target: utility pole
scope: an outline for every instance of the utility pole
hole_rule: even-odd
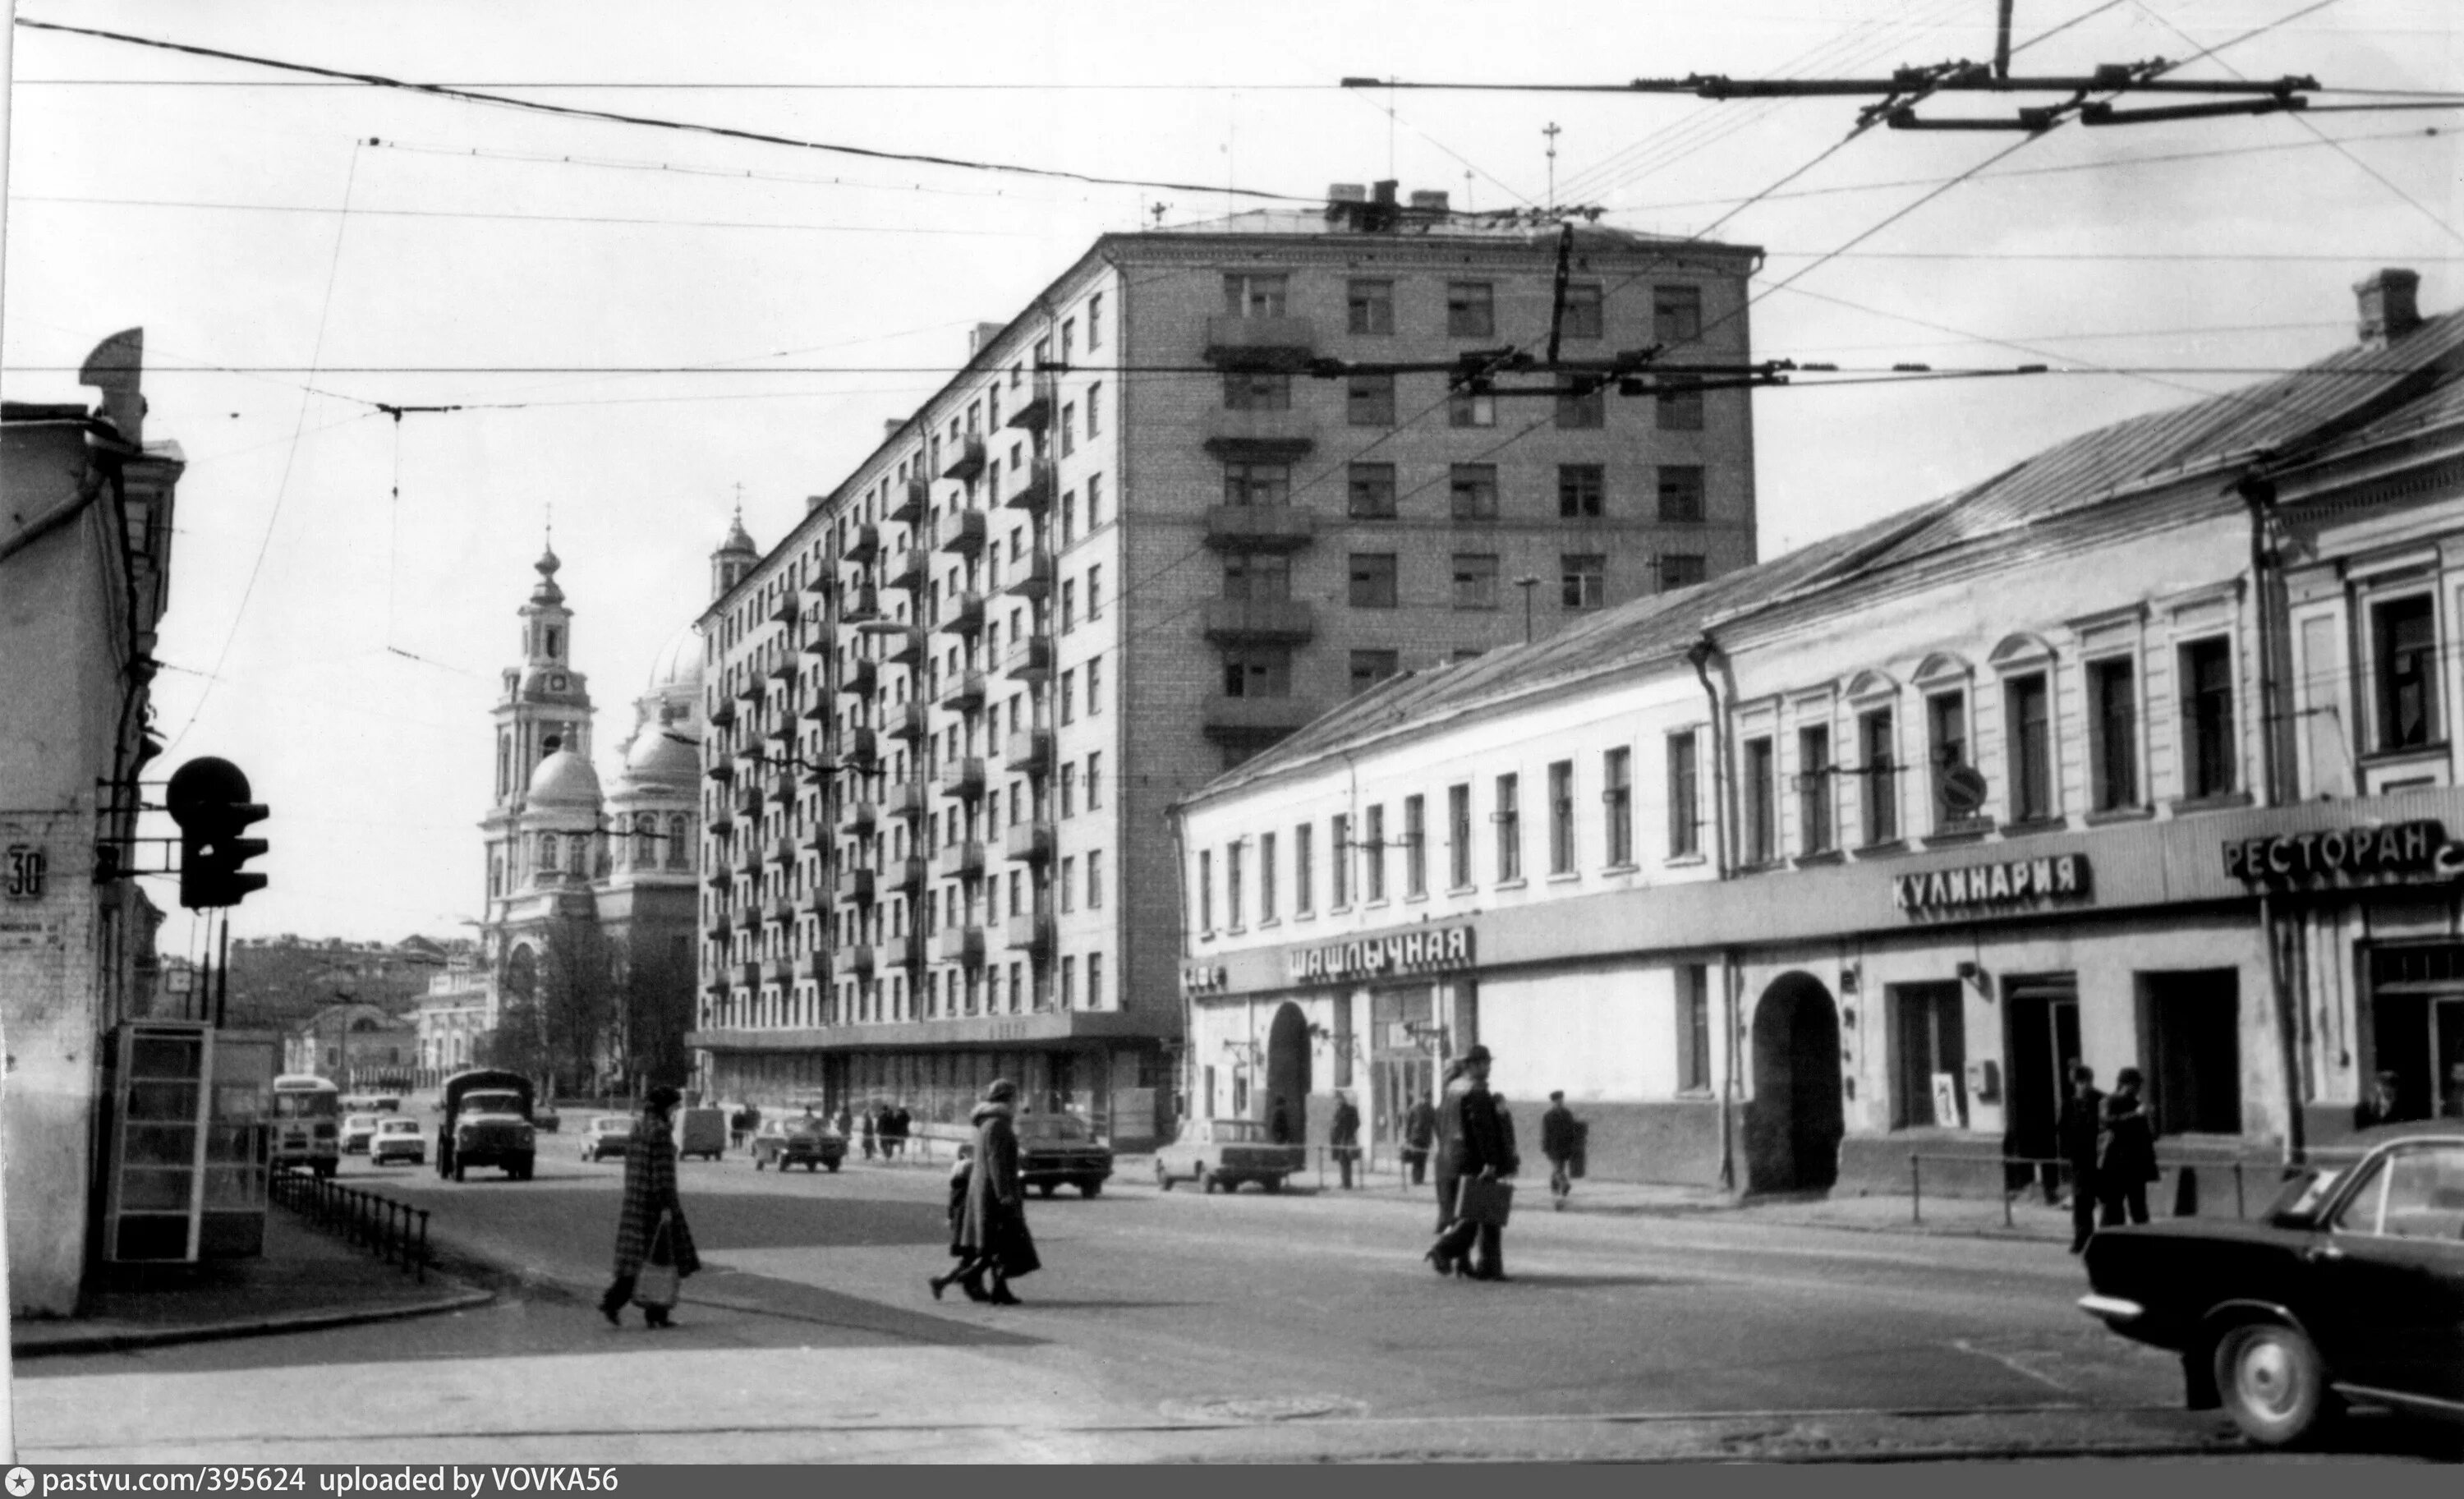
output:
[[[1554,186],[1554,163],[1557,155],[1556,138],[1561,132],[1561,127],[1552,121],[1540,132],[1549,140],[1546,149],[1548,179],[1547,208],[1553,213],[1556,207],[1556,197]]]

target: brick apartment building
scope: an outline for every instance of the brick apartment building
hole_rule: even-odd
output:
[[[1652,396],[1466,396],[1441,371],[1311,376],[1311,361],[1445,364],[1473,349],[1544,348],[1551,330],[1561,226],[1451,212],[1441,192],[1397,199],[1339,184],[1322,210],[1261,210],[1189,229],[1106,235],[1008,323],[979,325],[967,364],[759,561],[726,555],[705,634],[705,828],[697,1082],[721,1098],[901,1098],[924,1119],[956,1118],[990,1076],[1016,1075],[1035,1107],[1080,1110],[1127,1145],[1171,1132],[1180,1019],[1177,870],[1165,809],[1223,770],[1395,672],[1467,657],[1621,602],[1726,572],[1756,560],[1750,413],[1741,390]],[[1570,359],[1658,345],[1673,360],[1745,362],[1750,249],[1573,226],[1561,344]]]

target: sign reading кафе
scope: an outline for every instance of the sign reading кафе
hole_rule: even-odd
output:
[[[2221,846],[2226,875],[2248,882],[2288,882],[2328,879],[2362,880],[2391,877],[2452,877],[2464,870],[2437,820],[2417,820],[2371,827],[2365,826],[2230,841]]]
[[[1295,949],[1287,954],[1288,977],[1294,982],[1335,981],[1382,974],[1441,971],[1468,968],[1474,963],[1473,932],[1468,922]]]

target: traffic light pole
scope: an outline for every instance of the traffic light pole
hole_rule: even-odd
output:
[[[228,911],[222,916],[216,977],[217,989],[214,1001],[214,1028],[219,1031],[226,1025],[229,963],[229,942]]]

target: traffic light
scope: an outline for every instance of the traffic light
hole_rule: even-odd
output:
[[[190,909],[230,907],[240,903],[248,893],[267,887],[267,875],[241,871],[243,863],[268,850],[266,840],[237,836],[243,829],[268,816],[267,806],[250,802],[251,789],[246,775],[235,765],[219,758],[206,757],[187,761],[168,780],[166,808],[182,830],[181,905]]]

